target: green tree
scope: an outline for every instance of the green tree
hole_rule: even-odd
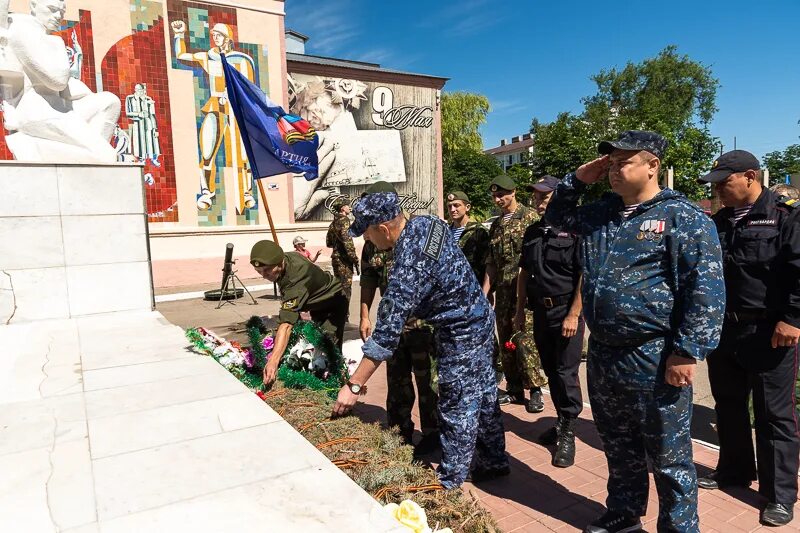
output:
[[[528,164],[523,162],[523,163],[513,165],[506,170],[506,174],[513,179],[517,186],[517,191],[516,196],[517,200],[525,205],[530,205],[530,194],[527,189],[526,186],[534,182],[535,180],[533,176],[532,170]]]
[[[488,189],[489,184],[502,170],[498,161],[492,156],[479,151],[468,149],[461,149],[452,154],[445,162],[443,168],[444,194],[454,190],[461,190],[469,196],[472,206],[472,217],[478,220],[483,220],[490,214],[493,204]]]
[[[636,63],[628,63],[624,68],[603,70],[591,78],[597,85],[596,93],[583,99],[584,111],[577,115],[562,113],[553,123],[541,124],[535,119],[531,126],[535,137],[533,169],[535,173],[545,172],[558,176],[597,156],[596,145],[599,140],[616,138],[620,131],[631,129],[641,129],[659,132],[668,140],[669,146],[662,165],[664,172],[669,166],[674,168],[674,187],[694,200],[707,197],[707,188],[696,181],[710,166],[714,158],[719,152],[719,140],[711,136],[708,126],[716,110],[716,94],[719,84],[709,67],[678,53],[676,46],[668,46],[655,57]]]
[[[596,157],[597,138],[595,133],[591,131],[588,123],[579,116],[564,112],[558,115],[554,122],[543,124],[534,118],[531,132],[535,142],[533,156],[531,160],[531,167],[534,176],[539,177],[546,175],[551,175],[560,178],[569,172],[573,171],[582,164]]]
[[[788,146],[784,151],[774,151],[766,154],[763,158],[764,167],[768,169],[770,174],[770,184],[784,183],[786,174],[791,174],[800,173],[800,144],[795,144]]]
[[[442,155],[445,163],[457,152],[463,149],[470,149],[476,152],[481,152],[483,147],[479,127],[485,122],[490,106],[488,98],[479,94],[459,91],[451,93],[443,93],[441,99],[441,117]]]

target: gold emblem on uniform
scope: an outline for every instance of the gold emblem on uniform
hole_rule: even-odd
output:
[[[493,183],[490,187],[490,191],[492,192],[496,192],[498,189],[499,188],[498,185],[494,184]]]
[[[455,198],[454,194],[450,193],[452,194],[448,194],[447,199],[449,201],[453,201]]]
[[[262,266],[262,264],[258,261],[257,260],[252,262],[252,265],[257,268]]]
[[[292,299],[284,301],[282,304],[281,308],[287,310],[289,310],[294,309],[297,303],[297,298],[292,298]]]
[[[718,160],[715,160],[712,165],[712,168],[716,168],[718,166],[719,162]]]

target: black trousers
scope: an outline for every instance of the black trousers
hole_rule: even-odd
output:
[[[753,481],[758,473],[759,492],[772,503],[794,504],[797,499],[798,483],[797,478],[800,459],[800,442],[795,407],[795,383],[797,376],[797,347],[772,349],[770,342],[775,325],[772,321],[753,324],[731,323],[726,321],[723,328],[720,346],[708,356],[709,377],[716,411],[720,451],[717,469],[721,478],[736,481]],[[756,438],[756,456],[753,450],[750,418],[748,410],[748,397],[752,391]]]
[[[542,306],[536,305],[533,310],[533,326],[534,340],[541,360],[542,368],[547,377],[552,400],[558,414],[565,417],[576,418],[583,409],[582,395],[578,375],[583,345],[584,327],[583,317],[579,317],[578,330],[574,337],[567,338],[562,335],[562,324],[569,307],[565,304],[548,309]]]

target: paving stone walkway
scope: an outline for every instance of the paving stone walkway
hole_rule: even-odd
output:
[[[473,493],[493,514],[505,533],[545,532],[550,531],[568,532],[579,531],[605,510],[606,486],[608,471],[600,440],[591,417],[591,410],[586,406],[576,426],[577,442],[576,465],[565,469],[553,467],[551,463],[553,448],[536,443],[537,436],[555,422],[556,415],[549,398],[545,395],[546,410],[539,414],[528,414],[522,405],[503,406],[507,451],[510,455],[512,472],[510,476],[476,485],[465,483],[464,489]],[[758,520],[761,501],[755,482],[750,489],[733,489],[722,491],[699,491],[699,506],[701,532],[733,533],[757,531],[800,531],[800,518],[782,528],[761,527]],[[358,407],[359,416],[385,423],[385,407],[386,387],[385,370],[381,367],[370,381],[364,403]],[[694,459],[700,475],[710,472],[716,464],[718,452],[710,446],[694,443]],[[643,519],[645,531],[655,532],[658,506],[654,482],[651,474],[648,513]],[[418,414],[415,406],[415,423],[419,426]]]

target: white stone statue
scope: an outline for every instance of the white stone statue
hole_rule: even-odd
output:
[[[12,14],[6,31],[7,43],[1,57],[5,58],[6,66],[0,68],[0,85],[5,122],[7,145],[17,160],[33,161],[94,163],[110,163],[117,161],[117,152],[109,142],[120,114],[120,99],[109,92],[93,93],[83,82],[70,75],[70,61],[66,47],[61,37],[49,34],[60,29],[65,10],[65,0],[30,0],[30,14]],[[23,86],[15,85],[6,72],[22,73]],[[0,0],[0,20],[4,8],[8,9],[8,0]]]

